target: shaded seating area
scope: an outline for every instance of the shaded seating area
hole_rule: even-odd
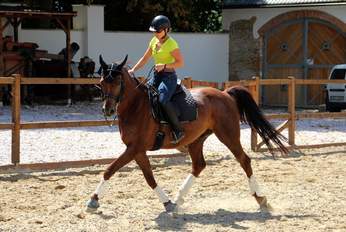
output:
[[[75,12],[55,12],[23,10],[3,10],[1,7],[0,12],[0,76],[10,76],[13,74],[19,74],[25,77],[38,76],[43,76],[50,77],[54,72],[54,76],[67,77],[72,77],[71,64],[73,50],[73,46],[67,46],[71,44],[71,36],[72,18],[78,14]],[[18,34],[18,28],[24,19],[33,19],[31,18],[42,20],[52,20],[64,31],[66,36],[65,38],[66,46],[59,54],[51,54],[44,50],[40,50],[37,44],[24,41],[19,41]],[[71,86],[64,86],[68,102],[71,103]],[[31,93],[27,88],[23,88],[23,99],[28,99],[32,98]],[[4,37],[4,31],[11,25],[13,29],[13,36],[8,36]],[[5,95],[9,93],[9,88],[2,85],[0,89],[2,94],[1,98],[4,99]]]

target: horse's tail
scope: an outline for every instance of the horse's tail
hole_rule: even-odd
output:
[[[229,95],[235,98],[240,116],[240,120],[250,125],[251,128],[255,129],[260,136],[271,152],[273,152],[273,147],[270,142],[270,141],[274,142],[283,153],[288,154],[288,149],[283,145],[282,140],[287,142],[287,138],[285,137],[276,130],[264,116],[262,112],[257,105],[249,91],[245,88],[240,86],[236,86],[228,89],[226,91]]]

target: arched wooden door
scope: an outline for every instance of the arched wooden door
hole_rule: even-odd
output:
[[[272,29],[265,32],[263,36],[262,78],[267,79],[276,79],[285,78],[288,76],[293,76],[300,79],[327,79],[329,71],[335,64],[346,63],[346,33],[342,31],[332,24],[323,20],[311,18],[303,18],[284,22]],[[315,85],[309,86],[299,86],[296,91],[296,101],[298,106],[310,106],[322,104],[324,101],[324,95],[323,86]],[[287,105],[287,86],[267,86],[263,88],[263,96],[262,103],[265,105]]]

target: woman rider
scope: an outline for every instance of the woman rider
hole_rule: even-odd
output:
[[[175,68],[181,68],[185,63],[177,43],[173,38],[168,35],[171,27],[170,20],[165,15],[158,15],[152,20],[149,31],[154,32],[154,35],[150,42],[148,47],[141,59],[135,64],[133,68],[128,71],[131,75],[137,70],[143,67],[152,56],[154,60],[155,66],[154,78],[151,80],[151,84],[157,88],[159,92],[159,101],[162,108],[165,112],[173,132],[173,139],[172,143],[177,144],[185,135],[174,109],[173,105],[170,100],[175,91],[177,83],[177,76],[175,72]]]

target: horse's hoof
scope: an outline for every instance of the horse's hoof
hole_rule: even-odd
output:
[[[184,204],[184,200],[181,198],[179,199],[175,199],[174,202],[177,206],[182,206]]]
[[[263,197],[263,199],[260,204],[260,210],[263,211],[268,212],[273,211],[273,208],[272,207],[268,202],[266,197]]]
[[[93,211],[97,210],[100,206],[99,202],[98,201],[94,199],[90,199],[90,201],[89,199],[86,205],[87,207],[87,211]]]
[[[177,204],[176,204],[169,200],[168,202],[164,203],[164,206],[167,213],[175,212],[176,208],[177,208]]]

